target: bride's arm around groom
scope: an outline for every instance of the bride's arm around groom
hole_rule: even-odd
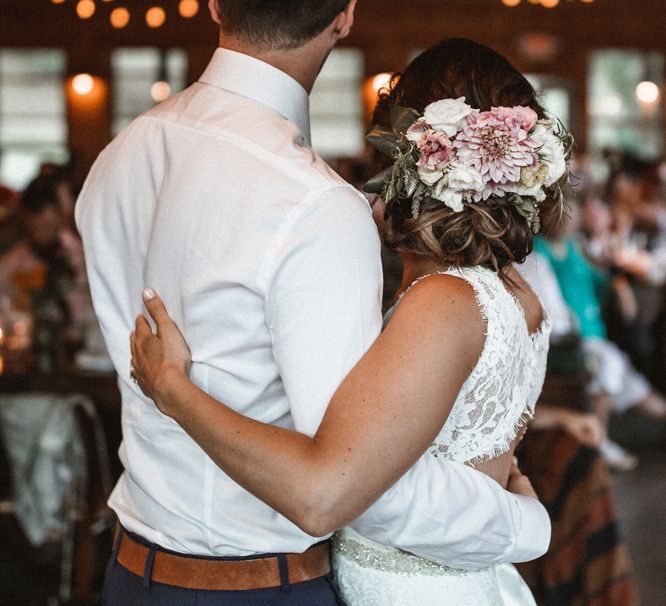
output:
[[[470,467],[424,453],[449,413],[442,401],[453,403],[474,359],[450,361],[451,372],[442,372],[439,379],[428,378],[441,364],[447,349],[461,351],[459,340],[469,342],[476,336],[455,326],[448,335],[433,327],[426,336],[414,325],[427,323],[428,315],[434,315],[451,313],[437,289],[424,284],[422,290],[432,289],[432,295],[404,302],[380,340],[349,374],[334,395],[319,429],[300,425],[301,434],[254,421],[227,409],[187,380],[183,367],[174,372],[168,368],[179,357],[190,359],[177,326],[170,319],[160,298],[150,289],[144,293],[145,304],[157,324],[158,337],[154,337],[145,319],[138,318],[133,350],[140,385],[148,391],[163,412],[176,420],[233,479],[313,536],[323,536],[348,523],[363,536],[459,568],[473,569],[497,563],[529,561],[545,553],[551,534],[548,517],[525,478],[514,468],[505,491],[496,480]],[[322,379],[316,372],[318,354],[310,350],[308,362],[300,357],[298,367],[307,371],[296,373],[287,384],[301,383],[293,394],[304,405],[312,396],[311,386]],[[143,363],[151,357],[141,353],[142,348],[165,350],[162,366]],[[331,257],[324,244],[318,251],[317,261]],[[467,311],[473,323],[476,310],[472,303]],[[335,323],[340,335],[345,335],[340,323]],[[434,368],[428,368],[428,360],[437,360]],[[392,482],[413,463],[399,481]],[[394,355],[402,346],[405,356]],[[319,331],[314,322],[309,330]],[[371,296],[365,301],[371,309]]]

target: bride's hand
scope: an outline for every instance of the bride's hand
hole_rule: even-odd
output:
[[[170,399],[166,395],[175,382],[187,381],[191,362],[191,352],[181,332],[168,314],[162,301],[152,289],[146,289],[143,293],[144,304],[156,326],[156,333],[153,332],[147,319],[142,314],[137,317],[134,331],[130,336],[132,378],[135,380],[145,395],[153,399],[162,413],[172,416],[174,411],[169,409]]]
[[[514,457],[507,484],[507,490],[512,493],[519,495],[532,497],[538,500],[538,497],[528,477],[521,472],[518,466],[517,459]]]

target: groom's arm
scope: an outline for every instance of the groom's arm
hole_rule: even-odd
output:
[[[486,475],[464,465],[437,458],[426,452],[406,474],[351,525],[359,534],[383,544],[395,546],[429,559],[454,567],[473,570],[487,565],[510,562],[515,563],[533,560],[547,552],[550,541],[551,529],[549,517],[543,505],[533,497],[511,494]]]

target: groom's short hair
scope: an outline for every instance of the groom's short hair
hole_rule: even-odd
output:
[[[317,36],[328,27],[338,14],[345,10],[351,0],[216,0],[221,20],[221,27],[224,32],[243,41],[263,48],[278,49],[288,49],[297,47]]]

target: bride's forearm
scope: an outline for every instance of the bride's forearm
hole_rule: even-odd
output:
[[[485,326],[476,309],[473,291],[459,279],[447,279],[418,285],[419,297],[406,297],[387,328],[347,376],[333,396],[314,438],[247,418],[224,406],[189,382],[181,362],[171,368],[168,356],[158,355],[160,350],[178,349],[179,334],[175,338],[163,321],[161,337],[151,335],[149,326],[138,325],[137,332],[145,350],[133,344],[140,382],[145,383],[161,410],[174,418],[224,472],[240,485],[312,535],[322,536],[355,519],[390,487],[422,456],[445,422],[460,390],[476,363],[485,342]],[[163,339],[148,379],[141,371],[142,358],[150,355],[151,342]]]
[[[250,492],[289,519],[306,532],[314,536],[322,536],[351,521],[374,500],[362,490],[355,490],[349,485],[353,478],[335,464],[336,457],[328,455],[325,443],[300,433],[253,420],[238,413],[214,399],[191,383],[185,376],[176,374],[163,382],[161,390],[155,396],[161,409],[166,411],[192,438],[224,472]]]

